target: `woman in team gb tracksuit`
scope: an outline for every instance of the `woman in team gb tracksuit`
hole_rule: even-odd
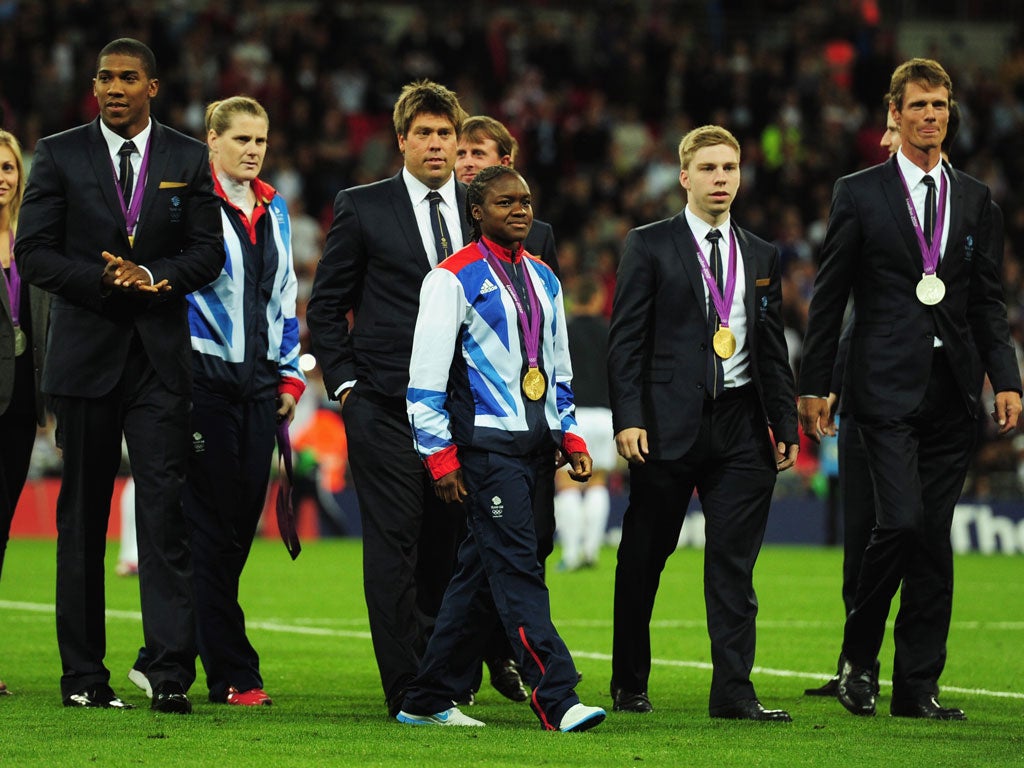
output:
[[[443,501],[465,503],[470,534],[460,547],[458,569],[447,590],[418,675],[409,688],[398,721],[420,725],[484,725],[453,707],[453,700],[470,687],[485,634],[479,620],[490,591],[525,680],[533,689],[531,704],[545,730],[585,730],[603,721],[605,710],[581,704],[574,690],[578,675],[568,650],[551,622],[548,592],[537,560],[531,498],[537,473],[550,472],[557,450],[569,460],[571,477],[582,482],[591,476],[591,459],[576,429],[561,288],[550,268],[520,249],[533,221],[529,189],[520,175],[508,167],[496,166],[480,171],[468,189],[467,206],[475,241],[437,266],[424,280],[413,344],[407,405],[416,444]]]

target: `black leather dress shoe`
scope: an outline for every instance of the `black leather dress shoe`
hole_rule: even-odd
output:
[[[183,714],[192,714],[192,705],[186,694],[183,686],[175,681],[164,681],[154,686],[151,706],[152,710],[166,713]]]
[[[804,690],[804,696],[827,697],[835,698],[838,691],[838,676],[835,676],[819,687],[809,688]]]
[[[908,700],[900,699],[894,696],[891,702],[890,711],[892,716],[897,717],[918,718],[940,720],[955,720],[960,721],[968,719],[961,709],[956,708],[942,707],[934,696],[929,696],[917,699]]]
[[[108,685],[100,683],[64,698],[63,703],[64,707],[95,708],[134,709],[134,706],[121,700]]]
[[[757,699],[739,701],[725,707],[714,708],[709,711],[710,717],[715,718],[760,721],[765,722],[791,722],[792,718],[787,711],[779,709],[771,710],[765,709]]]
[[[877,664],[870,668],[856,666],[843,656],[838,680],[836,697],[845,708],[852,713],[859,716],[873,716],[876,711],[876,700],[878,689]]]
[[[489,669],[491,685],[504,697],[515,702],[524,702],[529,698],[529,694],[524,685],[516,662],[511,659],[491,659],[486,662]]]
[[[629,692],[621,690],[617,690],[614,695],[613,700],[613,711],[639,713],[639,714],[648,713],[653,711],[653,707],[646,691],[640,692]]]

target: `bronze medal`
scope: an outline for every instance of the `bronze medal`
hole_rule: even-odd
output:
[[[923,274],[921,279],[916,286],[916,295],[919,301],[928,306],[934,306],[941,302],[944,297],[946,290],[943,281],[934,274]]]
[[[544,377],[538,368],[531,367],[524,376],[522,382],[522,389],[524,393],[529,399],[534,401],[538,400],[544,395],[546,388]]]
[[[27,337],[20,327],[14,325],[14,353],[16,357],[21,355],[27,350]]]
[[[720,327],[713,337],[713,347],[716,354],[722,359],[728,359],[736,352],[736,342],[735,337],[729,328],[725,327]]]

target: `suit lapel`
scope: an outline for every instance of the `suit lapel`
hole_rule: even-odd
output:
[[[400,170],[393,178],[393,182],[391,186],[391,201],[396,221],[409,245],[410,252],[418,254],[420,263],[424,274],[431,269],[430,261],[423,242],[409,196],[408,190],[402,177],[402,173]]]
[[[676,252],[679,257],[696,301],[702,306],[706,306],[705,292],[693,235],[686,220],[685,214],[681,212],[671,219],[671,233]]]
[[[150,158],[146,178],[140,217],[136,227],[136,234],[144,233],[145,223],[158,196],[157,192],[160,182],[165,179],[165,173],[168,160],[168,155],[163,134],[165,128],[152,118],[152,129],[149,148]]]
[[[748,239],[745,232],[733,223],[732,229],[735,233],[744,268],[744,303],[746,316],[748,340],[753,338],[755,315],[755,283],[757,275],[757,264],[753,245]]]
[[[456,181],[456,191],[459,217],[462,227],[463,241],[464,245],[470,244],[472,240],[472,230],[466,214],[467,187],[463,183]]]
[[[964,241],[962,234],[965,208],[964,197],[964,189],[955,170],[950,166],[944,163],[945,170],[949,177],[949,220],[947,224],[948,233],[945,248],[937,268],[937,274],[941,274],[944,267],[951,259],[955,260],[961,256],[963,251],[955,245]]]
[[[99,117],[90,126],[88,133],[90,144],[89,160],[97,179],[102,198],[114,220],[124,223],[124,216],[119,198],[119,191],[116,178],[114,173],[108,147],[99,128]],[[127,233],[122,225],[121,229],[124,234],[124,244],[127,245]]]
[[[905,245],[905,250],[918,274],[922,269],[922,257],[916,235],[908,212],[906,191],[899,172],[895,155],[884,165],[882,186],[888,205]]]

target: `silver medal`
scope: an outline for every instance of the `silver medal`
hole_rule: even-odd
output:
[[[21,355],[27,350],[27,337],[20,327],[14,325],[14,353],[16,357]]]

